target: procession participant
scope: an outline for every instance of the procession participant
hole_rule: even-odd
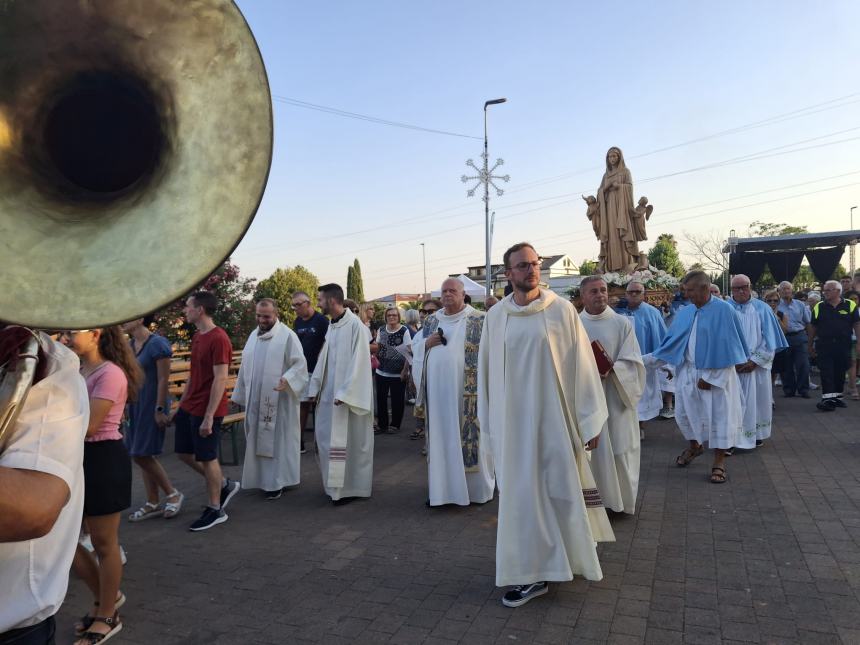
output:
[[[0,553],[0,587],[3,591],[3,600],[0,604],[0,642],[27,645],[52,645],[55,641],[55,617],[67,593],[70,567],[76,550],[84,502],[83,453],[89,415],[88,392],[79,372],[80,360],[72,351],[38,332],[39,362],[35,378],[16,420],[7,430],[0,445]],[[31,336],[31,331],[14,325],[0,331],[0,364],[12,369]]]
[[[645,302],[646,289],[644,283],[632,281],[625,287],[628,300],[627,310],[633,319],[636,337],[642,354],[652,353],[659,345],[666,334],[666,327],[661,310]],[[664,396],[663,392],[665,368],[651,368],[646,370],[645,388],[637,406],[637,411],[640,423],[640,437],[644,440],[643,422],[656,418],[664,408]]]
[[[119,590],[123,571],[119,541],[120,513],[130,506],[132,481],[131,462],[120,429],[127,400],[135,400],[144,380],[144,375],[119,325],[96,329],[64,332],[63,340],[81,360],[81,375],[85,380],[90,402],[90,412],[84,447],[84,502],[83,517],[90,532],[94,554],[78,543],[72,566],[73,570],[86,584],[93,596],[93,608],[76,627],[79,645],[85,645],[106,640],[123,629],[117,610],[125,599]]]
[[[295,291],[291,297],[291,307],[296,314],[293,328],[301,343],[307,366],[308,375],[313,373],[320,352],[325,341],[325,335],[328,329],[329,321],[324,315],[316,311],[312,306],[310,297],[305,291]],[[300,444],[300,452],[305,454],[304,432],[309,414],[314,404],[307,398],[307,391],[301,395],[300,418],[300,426],[302,433]]]
[[[639,421],[637,414],[637,406],[645,385],[645,370],[633,326],[628,318],[613,311],[608,305],[608,287],[601,275],[584,277],[579,289],[585,306],[580,318],[590,340],[599,342],[612,362],[611,370],[603,376],[603,387],[609,416],[601,432],[601,440],[592,453],[591,466],[604,506],[616,512],[634,514],[639,481],[640,461]]]
[[[492,499],[495,486],[492,458],[477,421],[477,359],[484,314],[465,304],[463,283],[454,277],[442,282],[441,298],[444,309],[427,317],[421,333],[424,339],[413,359],[413,372],[416,376],[418,392],[417,402],[423,405],[427,435],[429,506],[452,504],[466,506],[472,503],[484,503]]]
[[[778,292],[780,296],[778,310],[782,312],[787,321],[787,330],[785,334],[789,345],[785,352],[784,368],[781,378],[784,396],[789,399],[797,394],[803,398],[810,398],[810,370],[807,329],[811,319],[810,309],[800,300],[793,297],[793,286],[791,282],[783,281],[778,285]]]
[[[309,396],[318,399],[315,428],[319,462],[325,491],[336,505],[371,495],[373,470],[372,378],[366,325],[350,311],[343,306],[344,296],[342,288],[336,284],[327,284],[319,288],[319,301],[322,311],[332,319],[308,391]]]
[[[187,321],[195,326],[197,331],[192,338],[190,364],[190,375],[173,418],[175,422],[175,452],[180,460],[205,479],[208,503],[200,518],[188,528],[192,531],[203,531],[228,520],[225,507],[240,489],[240,483],[223,477],[218,457],[221,423],[227,412],[226,386],[229,367],[232,360],[232,345],[226,332],[212,320],[218,306],[218,298],[210,292],[200,291],[191,295],[186,301],[184,313]]]
[[[726,483],[725,450],[735,445],[742,428],[743,418],[740,384],[735,366],[746,361],[749,354],[743,334],[740,318],[730,304],[712,295],[709,290],[710,280],[704,271],[692,271],[685,276],[682,286],[692,305],[679,310],[661,345],[651,354],[643,357],[646,366],[666,363],[675,366],[676,421],[689,446],[676,460],[676,466],[685,467],[704,452],[703,444],[707,442],[715,454],[710,477],[711,484]]]
[[[822,382],[822,399],[816,406],[823,411],[832,411],[838,407],[843,408],[847,407],[842,398],[846,373],[851,359],[852,331],[855,338],[855,353],[860,347],[860,309],[854,301],[841,298],[842,287],[838,281],[830,280],[823,285],[824,300],[814,306],[811,319],[809,345],[811,355],[816,356]]]
[[[772,310],[764,301],[752,298],[751,291],[751,282],[748,276],[740,273],[731,279],[731,298],[727,301],[734,306],[739,315],[749,355],[746,361],[737,366],[743,398],[743,428],[735,448],[750,449],[760,445],[771,436],[773,408],[773,398],[771,372],[774,357],[778,351],[787,347],[788,343]]]
[[[145,378],[136,401],[129,403],[127,413],[129,422],[124,437],[129,454],[141,470],[147,500],[144,505],[128,516],[129,521],[136,522],[157,517],[172,518],[178,514],[184,501],[184,494],[175,488],[157,457],[162,453],[166,427],[169,417],[168,382],[172,352],[171,345],[167,339],[151,331],[152,317],[147,317],[125,323],[121,328],[130,337],[130,346],[145,374]],[[159,489],[165,493],[163,502],[159,498]]]
[[[294,486],[300,483],[300,444],[302,429],[300,425],[300,400],[306,391],[309,378],[302,346],[296,334],[278,319],[278,309],[274,300],[265,297],[256,304],[256,318],[258,326],[250,335],[242,353],[242,361],[231,400],[246,409],[244,425],[246,442],[242,484],[245,488],[262,489],[267,500],[279,499],[285,487]]]
[[[490,443],[500,492],[496,552],[496,585],[515,585],[502,599],[504,606],[517,607],[546,592],[550,581],[569,581],[576,573],[590,580],[603,579],[595,543],[615,540],[585,453],[598,446],[599,435],[608,416],[599,374],[586,332],[572,304],[539,287],[541,261],[532,245],[520,242],[504,253],[505,274],[514,290],[486,315],[479,352],[479,419],[483,438]]]

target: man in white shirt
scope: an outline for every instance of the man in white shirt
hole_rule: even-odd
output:
[[[77,544],[83,508],[83,442],[89,418],[89,405],[85,384],[79,373],[79,360],[73,352],[39,333],[40,359],[37,380],[30,390],[19,415],[0,445],[0,602],[0,642],[15,642],[24,645],[54,643],[54,618],[66,594],[70,566]],[[17,355],[20,343],[11,339],[28,337],[29,332],[19,327],[10,327],[0,333],[0,347],[7,350],[0,360],[1,365],[12,355]]]

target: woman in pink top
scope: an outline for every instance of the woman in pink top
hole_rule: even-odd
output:
[[[85,379],[90,399],[90,418],[85,440],[83,464],[85,483],[84,518],[87,523],[97,559],[79,544],[72,564],[74,572],[84,580],[94,595],[93,608],[77,625],[78,645],[91,645],[110,638],[123,628],[116,609],[117,601],[123,597],[119,592],[122,570],[118,536],[121,512],[131,505],[131,463],[119,428],[127,400],[134,400],[143,380],[143,374],[120,328],[113,326],[100,329],[65,332],[64,341],[81,359],[81,374]]]

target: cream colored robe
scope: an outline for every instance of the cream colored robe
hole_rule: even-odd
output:
[[[330,324],[309,388],[309,395],[318,397],[315,421],[315,436],[325,492],[334,500],[349,497],[370,497],[373,474],[373,452],[374,444],[372,410],[372,379],[367,327],[351,311],[345,310],[344,317]],[[341,401],[342,405],[334,405],[335,400]]]
[[[462,311],[449,316],[442,310],[434,314],[448,344],[434,347],[429,352],[424,352],[424,342],[413,344],[413,374],[421,374],[416,380],[416,387],[426,398],[418,397],[418,402],[424,406],[426,421],[429,501],[432,506],[451,504],[467,506],[471,503],[485,503],[493,498],[495,479],[491,453],[484,440],[479,441],[479,463],[476,472],[465,472],[461,439],[465,356],[466,324],[467,317],[477,312],[467,304]]]
[[[261,335],[256,328],[249,337],[242,353],[242,362],[231,400],[246,409],[245,424],[246,447],[242,479],[243,488],[253,488],[271,491],[300,484],[300,399],[306,390],[309,378],[301,344],[296,334],[279,320],[270,331]],[[288,389],[282,392],[274,391],[281,377],[288,382]]]
[[[608,417],[601,382],[587,336],[573,305],[542,289],[540,298],[525,307],[518,307],[509,295],[489,311],[485,320],[479,355],[479,417],[483,440],[489,440],[494,458],[499,497],[496,561],[496,583],[500,586],[532,583],[538,581],[566,581],[578,573],[591,580],[603,579],[595,542],[615,540],[594,481],[584,444],[599,434]]]
[[[638,488],[641,450],[639,434],[638,403],[645,386],[646,375],[634,329],[630,319],[615,312],[608,306],[601,314],[591,315],[584,311],[580,316],[589,338],[600,342],[614,363],[612,372],[602,382],[609,414],[608,420],[604,425],[598,447],[592,453],[591,467],[605,507],[617,512],[634,513]]]

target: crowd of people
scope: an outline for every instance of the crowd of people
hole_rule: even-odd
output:
[[[300,458],[310,415],[323,488],[335,506],[372,496],[374,435],[398,433],[409,401],[414,403],[415,439],[423,439],[427,465],[427,506],[486,504],[499,490],[496,585],[508,587],[502,603],[513,608],[547,592],[549,582],[603,578],[596,544],[614,539],[610,516],[636,513],[641,445],[647,420],[673,416],[687,444],[674,463],[686,468],[708,448],[714,453],[708,480],[716,485],[728,482],[727,458],[737,449],[755,449],[771,436],[774,372],[779,372],[784,396],[810,397],[809,360],[815,359],[821,376],[820,411],[842,408],[846,373],[854,399],[860,323],[856,297],[837,280],[824,283],[821,299],[808,305],[794,297],[790,282],[757,298],[747,275],[732,277],[730,298],[724,299],[703,271],[691,271],[683,279],[677,305],[661,308],[648,304],[645,284],[629,282],[623,307],[611,308],[608,285],[600,274],[581,280],[582,311],[539,284],[541,259],[532,244],[518,243],[504,253],[504,266],[511,293],[479,310],[469,304],[459,279],[444,280],[440,299],[428,299],[404,321],[398,308],[385,310],[384,323],[372,332],[366,314],[333,283],[319,287],[317,313],[307,292],[292,293],[293,328],[282,323],[276,302],[265,298],[255,304],[257,327],[247,339],[235,385],[228,399],[228,369],[234,358],[229,335],[212,320],[220,303],[205,290],[188,297],[183,316],[196,330],[191,343],[190,374],[177,405],[167,399],[172,347],[145,319],[99,329],[63,332],[57,342],[38,332],[42,368],[0,457],[0,487],[13,493],[0,501],[0,577],[5,585],[31,591],[0,607],[0,643],[44,643],[53,638],[53,618],[65,594],[69,568],[87,583],[94,602],[76,626],[77,645],[107,641],[122,629],[122,553],[118,537],[122,513],[131,506],[132,460],[140,469],[147,500],[127,516],[130,522],[178,516],[185,500],[159,461],[167,426],[174,426],[174,453],[202,478],[207,507],[188,529],[203,532],[228,520],[226,508],[241,488],[258,489],[270,501],[300,483]],[[224,477],[218,459],[221,426],[230,402],[244,410],[245,452],[241,483]],[[9,363],[31,331],[10,327],[0,338],[0,363]],[[83,524],[93,549],[77,541]]]

